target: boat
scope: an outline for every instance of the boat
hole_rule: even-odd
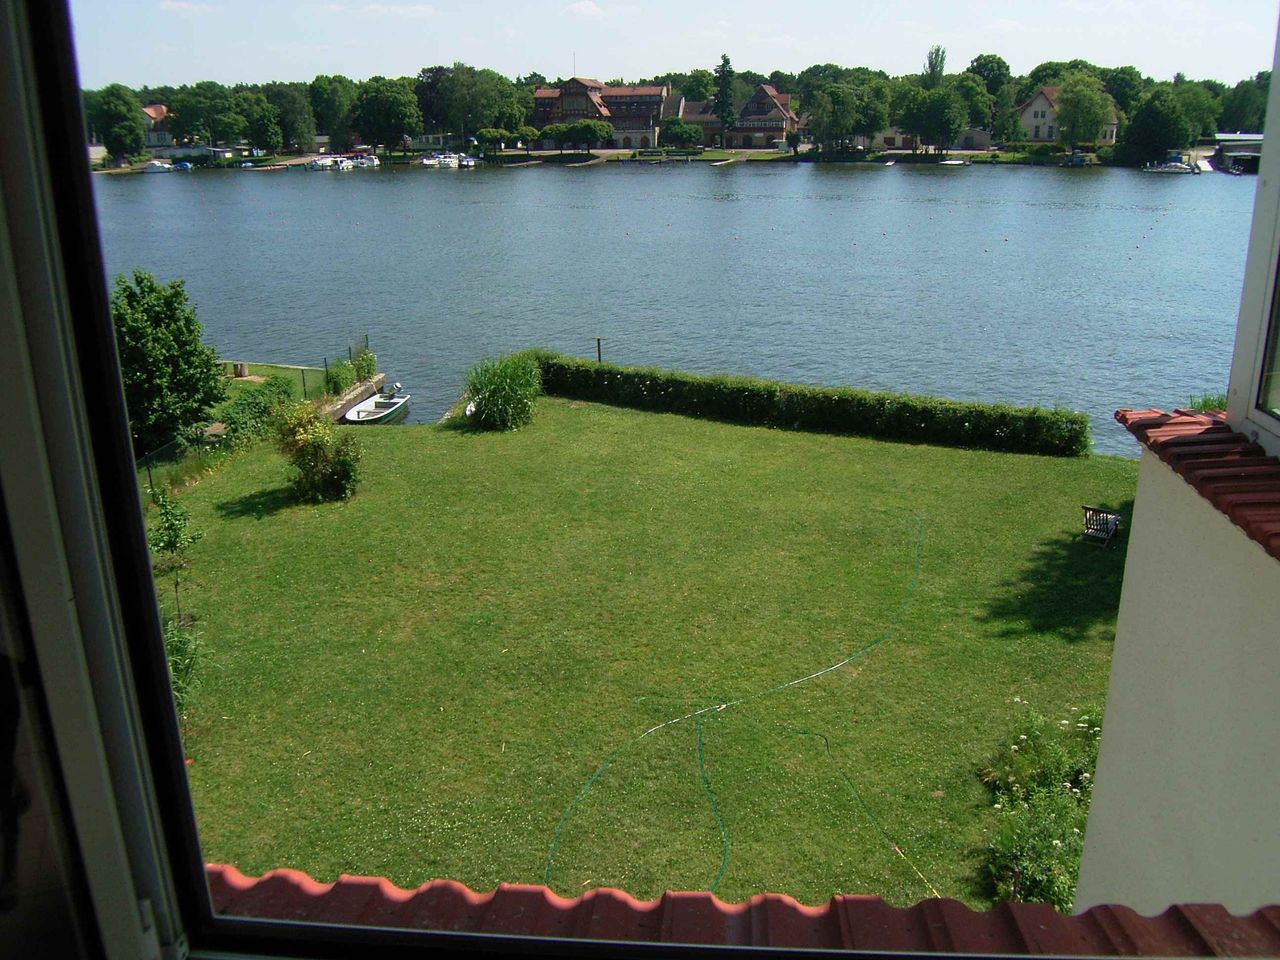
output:
[[[343,157],[344,158],[339,158],[333,168],[338,171],[349,171],[355,169],[356,163],[350,159]]]
[[[308,169],[315,170],[326,170],[332,168],[336,159],[330,156],[319,156],[310,160],[307,165]]]
[[[971,165],[971,161],[960,159],[949,159],[945,160],[939,161],[939,165],[946,166],[966,166]]]
[[[177,171],[189,171],[193,169],[193,165],[191,162],[183,160],[173,165],[173,169]]]
[[[1167,174],[1190,174],[1199,173],[1199,170],[1190,164],[1182,162],[1174,162],[1156,163],[1152,162],[1140,168],[1140,172]]]
[[[396,383],[387,387],[351,407],[342,417],[342,422],[346,423],[367,425],[395,423],[407,415],[408,409],[409,394],[400,395],[401,383]]]
[[[896,161],[894,160],[887,160],[883,165],[887,167],[891,167],[895,165]]]
[[[461,169],[472,169],[477,166],[477,162],[476,158],[464,155],[458,158],[458,164]]]
[[[438,156],[438,166],[443,169],[458,169],[460,165],[458,155],[451,153],[446,153]]]
[[[380,166],[380,161],[376,156],[371,155],[357,158],[353,161],[356,166],[364,168],[375,168]]]
[[[424,167],[437,168],[440,166],[440,159],[438,155],[434,155],[430,156],[424,156],[417,162]]]
[[[151,160],[145,166],[141,172],[149,174],[158,173],[167,173],[172,171],[173,167],[171,162],[163,160]]]

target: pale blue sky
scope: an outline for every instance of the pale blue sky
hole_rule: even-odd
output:
[[[817,62],[872,66],[896,74],[918,71],[931,44],[947,48],[949,70],[961,70],[977,53],[998,53],[1020,74],[1045,60],[1083,58],[1105,66],[1132,64],[1148,75],[1166,79],[1180,69],[1190,77],[1234,82],[1271,66],[1279,0],[1047,0],[1033,3],[926,0],[744,0],[691,3],[686,0],[425,0],[71,0],[82,84],[91,88],[118,81],[133,86],[212,79],[223,82],[309,79],[319,73],[342,73],[357,79],[414,74],[423,66],[459,60],[514,76],[535,70],[551,77],[576,73],[604,80],[713,66],[723,52],[740,68],[796,71]]]

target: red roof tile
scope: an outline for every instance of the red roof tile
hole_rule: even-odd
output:
[[[1042,904],[1001,904],[981,914],[954,900],[927,900],[905,910],[889,906],[874,896],[836,896],[824,905],[811,908],[779,894],[760,894],[741,904],[725,904],[709,893],[666,893],[656,901],[638,901],[619,890],[599,888],[570,901],[541,886],[506,884],[481,895],[454,881],[437,880],[408,892],[381,878],[343,876],[334,884],[319,884],[296,870],[276,869],[254,880],[229,866],[210,864],[206,869],[215,913],[256,918],[493,934],[626,941],[824,949],[1116,955],[1271,955],[1280,953],[1280,907],[1267,907],[1241,918],[1216,905],[1183,905],[1150,919],[1124,907],[1096,907],[1079,916],[1065,916]]]
[[[1262,448],[1228,426],[1222,412],[1201,413],[1180,409],[1168,414],[1159,410],[1120,410],[1116,411],[1116,419],[1133,433],[1140,441],[1276,559],[1280,559],[1280,458],[1267,456]]]

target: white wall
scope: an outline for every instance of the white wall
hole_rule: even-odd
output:
[[[1075,906],[1078,912],[1100,903],[1123,903],[1145,914],[1159,913],[1172,903],[1218,902],[1237,914],[1280,901],[1280,622],[1280,564],[1150,452],[1144,450],[1127,558],[1100,755]]]

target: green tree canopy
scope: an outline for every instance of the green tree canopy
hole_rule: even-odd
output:
[[[1104,126],[1111,120],[1113,109],[1112,103],[1100,80],[1092,74],[1078,72],[1067,75],[1062,82],[1056,110],[1059,141],[1071,147],[1080,142],[1092,142],[1098,139]]]
[[[928,51],[921,79],[921,85],[926,90],[933,90],[938,88],[943,84],[945,76],[946,53],[945,49],[939,45],[933,45]]]
[[[959,97],[948,87],[943,86],[926,92],[923,96],[922,123],[920,133],[922,140],[927,144],[931,144],[938,150],[944,151],[957,139],[967,120],[967,111]]]
[[[122,275],[116,277],[111,299],[111,309],[131,429],[137,452],[148,452],[176,438],[180,433],[207,420],[210,407],[226,397],[216,352],[202,343],[202,328],[188,302],[182,280],[160,285],[149,273],[136,269],[131,280]]]
[[[354,81],[342,75],[318,75],[309,83],[308,90],[317,132],[329,136],[331,149],[341,150],[350,147],[352,126],[351,115],[358,87]]]
[[[690,146],[698,144],[702,137],[702,129],[699,125],[687,122],[675,117],[666,119],[662,123],[660,133],[660,141],[663,145],[674,146]]]
[[[527,124],[518,127],[514,132],[517,139],[522,142],[524,148],[528,153],[532,148],[532,144],[540,139],[540,134],[537,128]]]
[[[1104,68],[1097,71],[1108,93],[1114,101],[1117,109],[1127,114],[1131,112],[1136,102],[1149,84],[1134,66],[1122,66],[1113,68]]]
[[[986,128],[992,123],[994,99],[988,91],[984,80],[976,74],[966,71],[951,78],[950,87],[964,106],[966,113],[966,122],[968,126]]]
[[[463,63],[456,63],[439,79],[438,96],[441,102],[438,110],[433,107],[433,113],[440,115],[440,127],[465,135],[487,127],[512,129],[528,122],[533,106],[532,89],[518,88],[510,80],[493,70],[475,68]]]
[[[688,78],[681,84],[680,91],[687,101],[702,102],[712,99],[716,88],[716,77],[711,71],[704,69],[694,69],[688,74]]]
[[[423,131],[422,117],[411,81],[407,79],[392,79],[376,76],[361,84],[351,111],[352,123],[362,136],[374,145],[381,144],[388,148],[398,147],[404,136],[416,136]]]
[[[278,121],[279,111],[269,103],[263,94],[245,92],[237,95],[237,104],[240,114],[246,118],[246,137],[251,147],[273,153],[279,151],[283,143],[283,135]]]
[[[1011,79],[1011,72],[1008,63],[998,55],[992,54],[981,54],[974,58],[968,67],[966,71],[982,78],[988,93],[994,97]]]
[[[426,129],[434,131],[443,131],[446,126],[445,101],[441,89],[445,78],[450,72],[450,68],[440,65],[422,68],[415,79],[415,92]]]
[[[927,112],[927,99],[925,91],[913,84],[905,83],[895,88],[892,106],[892,115],[896,124],[903,132],[920,140],[925,140],[925,130],[928,125]]]
[[[1184,115],[1191,126],[1193,136],[1211,136],[1217,132],[1219,119],[1222,109],[1222,101],[1199,82],[1188,81],[1172,87]]]
[[[569,125],[564,123],[553,123],[545,126],[541,132],[542,139],[550,140],[555,143],[562,153],[565,145],[570,142]]]
[[[723,54],[719,64],[714,71],[715,85],[715,100],[714,111],[721,124],[723,131],[728,131],[736,127],[737,110],[735,103],[735,72],[727,54]]]
[[[1159,86],[1146,93],[1139,102],[1127,127],[1125,141],[1136,160],[1145,161],[1162,159],[1168,150],[1185,148],[1192,139],[1192,128],[1182,112],[1178,99],[1169,86]]]
[[[510,131],[500,128],[484,128],[476,132],[475,136],[478,142],[487,150],[500,150],[502,145],[509,141],[513,141],[515,137]]]
[[[310,99],[309,86],[304,83],[267,83],[261,89],[268,102],[277,110],[277,119],[281,132],[283,145],[286,149],[306,152],[314,149],[316,126]]]
[[[1242,81],[1224,94],[1219,124],[1220,129],[1225,132],[1263,132],[1270,77],[1270,71],[1262,71],[1251,79]]]
[[[613,140],[615,131],[613,125],[607,122],[589,119],[583,119],[568,125],[565,142],[584,146],[589,149],[597,143]]]
[[[109,153],[116,160],[141,153],[145,146],[146,127],[141,105],[132,90],[120,84],[111,84],[99,91],[92,99],[93,113],[89,121]]]

